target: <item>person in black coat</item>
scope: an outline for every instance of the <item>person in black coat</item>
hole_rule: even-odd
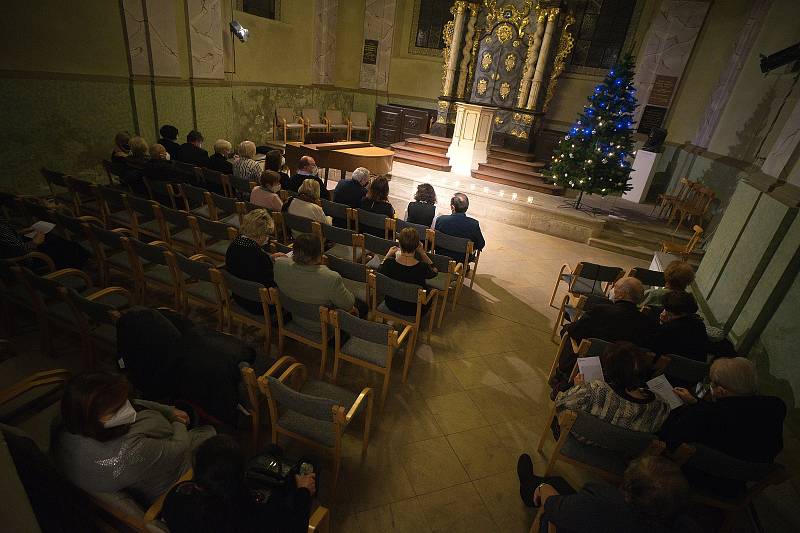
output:
[[[120,182],[130,188],[133,193],[139,196],[147,196],[148,192],[143,180],[145,167],[149,160],[149,147],[146,141],[141,136],[135,136],[130,141],[131,154],[125,160],[125,166],[122,172],[119,176]]]
[[[269,213],[266,209],[255,209],[245,215],[239,234],[230,244],[226,253],[226,269],[233,275],[239,278],[260,283],[266,287],[276,287],[273,277],[273,257],[264,248],[274,230],[274,222]],[[261,302],[246,300],[234,294],[234,298],[238,304],[249,312],[262,316],[263,310]],[[284,256],[280,252],[274,256]]]
[[[225,174],[231,175],[233,172],[232,164],[229,158],[232,152],[232,147],[231,143],[223,139],[219,139],[214,144],[214,154],[210,156],[208,168]]]
[[[280,177],[280,181],[281,189],[288,189],[290,184],[291,179],[288,173],[285,172],[285,160],[282,154],[279,150],[269,150],[265,156],[265,170],[270,170],[278,173]]]
[[[750,462],[772,463],[783,448],[783,427],[787,409],[785,403],[778,397],[756,395],[757,376],[754,364],[745,357],[721,358],[714,361],[709,371],[711,401],[699,400],[686,389],[678,387],[674,389],[685,405],[672,411],[658,434],[672,451],[682,443],[699,443],[738,459]],[[689,469],[683,468],[691,483],[725,494],[742,490],[744,484],[711,476]]]
[[[436,216],[436,206],[437,200],[435,191],[432,185],[427,183],[419,184],[414,197],[414,201],[409,203],[407,209],[405,219],[408,222],[423,225],[429,227],[433,227],[433,223]]]
[[[175,157],[176,160],[182,162],[196,166],[205,168],[209,167],[210,161],[208,153],[202,148],[204,139],[202,135],[199,131],[193,130],[187,134],[187,142],[180,146]]]
[[[281,188],[297,192],[302,184],[307,179],[312,179],[318,182],[320,189],[320,199],[330,200],[330,194],[323,181],[318,175],[319,170],[314,159],[309,156],[302,156],[299,161],[296,173],[292,175],[288,181],[287,186]]]
[[[172,533],[303,533],[307,531],[311,511],[312,499],[316,491],[316,473],[290,475],[287,486],[273,489],[267,493],[251,489],[246,482],[244,457],[235,439],[226,435],[217,435],[203,442],[196,450],[193,462],[193,479],[180,483],[172,488],[165,499],[161,515]]]
[[[170,155],[170,159],[177,159],[177,155],[180,148],[180,145],[177,141],[179,130],[173,125],[166,124],[161,127],[159,131],[161,138],[158,140],[158,144],[162,145]]]
[[[451,199],[451,214],[441,216],[436,219],[435,229],[445,234],[461,238],[465,238],[471,240],[474,247],[474,251],[482,250],[486,244],[478,221],[466,215],[469,205],[468,197],[464,194],[459,192],[454,195]],[[445,249],[437,245],[436,253],[448,256],[459,262],[463,262],[464,258],[464,253]]]
[[[365,197],[360,202],[360,208],[373,213],[382,214],[388,217],[394,217],[395,212],[392,204],[388,201],[389,191],[389,184],[387,178],[382,176],[378,176],[371,181],[369,183]],[[384,234],[381,231],[381,236]]]
[[[341,179],[334,190],[333,195],[333,200],[338,203],[346,205],[352,208],[358,208],[367,192],[366,186],[370,178],[369,170],[363,167],[358,167],[353,172],[350,179]]]
[[[407,226],[398,235],[399,248],[394,246],[389,249],[380,267],[379,272],[384,275],[398,281],[417,285],[424,289],[426,288],[426,280],[436,277],[437,271],[431,260],[425,252],[416,229]],[[401,315],[412,316],[416,314],[417,303],[397,299],[387,295],[385,299],[386,306],[392,311]],[[433,302],[424,305],[422,312],[426,314]]]
[[[150,158],[144,166],[143,175],[150,180],[163,181],[167,182],[173,180],[175,174],[173,165],[167,158],[168,153],[162,144],[154,144],[149,147]]]
[[[689,293],[682,291],[670,291],[663,295],[661,301],[663,309],[660,315],[660,324],[656,329],[653,337],[648,346],[658,355],[674,354],[699,361],[705,362],[708,343],[705,325],[701,317],[697,314],[698,306],[693,296]]]

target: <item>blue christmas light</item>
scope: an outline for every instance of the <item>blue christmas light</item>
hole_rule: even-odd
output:
[[[589,135],[591,134],[591,130],[589,128],[585,128],[584,127],[583,132],[585,135]]]

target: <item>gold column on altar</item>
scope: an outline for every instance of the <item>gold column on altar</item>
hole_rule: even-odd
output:
[[[453,93],[453,87],[463,33],[466,5],[466,1],[456,1],[451,9],[451,13],[455,15],[452,28],[452,35],[449,41],[446,45],[444,53],[446,61],[446,67],[442,90],[442,96],[451,96]]]
[[[461,53],[462,60],[459,66],[459,74],[455,92],[458,98],[464,98],[467,81],[469,64],[475,59],[472,57],[473,41],[476,31],[476,26],[479,4],[470,3],[466,5],[470,12],[469,17],[466,22],[465,32],[463,40],[464,44]]]
[[[556,20],[559,13],[559,8],[552,8],[548,10],[547,19],[540,51],[537,60],[536,67],[527,102],[526,109],[534,109],[541,89],[544,74],[549,56],[552,39],[556,24]]]
[[[542,10],[537,15],[536,30],[529,43],[528,51],[524,66],[523,75],[520,85],[517,103],[517,107],[522,108],[526,106],[529,94],[531,82],[534,74],[536,63],[542,43],[547,15],[547,10]]]

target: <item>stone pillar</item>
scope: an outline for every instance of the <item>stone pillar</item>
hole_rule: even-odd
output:
[[[486,163],[488,150],[491,141],[492,125],[495,108],[459,102],[456,105],[456,118],[452,141],[447,153],[453,172],[463,175],[470,175],[472,169],[476,169],[480,163]]]
[[[365,6],[365,11],[363,33],[364,47],[377,45],[377,51],[368,63],[363,62],[366,57],[362,58],[359,87],[381,92],[387,91],[391,56],[392,51],[395,13],[396,5],[395,0],[368,0]]]
[[[537,16],[536,28],[535,33],[529,41],[529,46],[523,70],[523,76],[520,85],[517,104],[517,107],[522,108],[526,106],[530,90],[531,83],[542,43],[547,16],[546,11],[542,11]]]
[[[475,4],[468,4],[467,8],[471,11],[466,22],[466,26],[463,41],[463,47],[461,53],[462,60],[459,66],[459,74],[455,92],[458,98],[463,98],[465,91],[468,72],[468,66],[471,60],[475,60],[471,57],[473,45],[473,41],[475,34],[475,29],[479,5]]]
[[[707,148],[735,86],[740,72],[761,30],[764,19],[774,0],[760,0],[752,2],[747,18],[739,34],[728,62],[713,91],[697,131],[692,141],[694,145]]]
[[[318,0],[315,4],[314,23],[314,48],[312,62],[313,68],[312,75],[314,84],[327,85],[334,85],[335,58],[336,52],[336,28],[337,22],[338,0]]]
[[[782,180],[787,180],[787,175],[791,170],[790,165],[786,165],[792,160],[796,160],[796,155],[800,146],[800,101],[798,101],[789,115],[780,133],[774,142],[761,168],[764,173]]]
[[[544,73],[549,57],[550,47],[559,10],[556,8],[549,10],[540,51],[539,51],[534,75],[526,105],[526,109],[534,109],[541,89]]]
[[[455,3],[451,11],[455,16],[453,24],[453,32],[451,41],[448,47],[448,53],[447,62],[442,94],[444,96],[451,96],[453,92],[456,68],[463,34],[466,5],[464,1],[460,1]]]

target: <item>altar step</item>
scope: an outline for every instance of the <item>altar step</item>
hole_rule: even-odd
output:
[[[511,170],[526,172],[533,172],[538,173],[545,165],[544,163],[536,161],[530,161],[511,158],[498,154],[495,149],[491,149],[487,157],[487,163],[496,166]]]
[[[667,227],[660,223],[647,224],[609,218],[599,236],[589,238],[587,242],[590,246],[646,260],[652,260],[653,254],[661,249],[661,243],[665,241],[675,243],[686,244],[693,234],[689,231],[682,229],[676,232],[673,227]],[[690,255],[689,264],[698,265],[703,253],[697,252]]]
[[[450,139],[426,134],[421,134],[420,136],[407,139],[405,141],[392,144],[390,148],[395,152],[394,161],[397,161],[409,164],[446,172],[451,170],[449,160],[446,154],[450,143]]]
[[[490,147],[490,155],[494,154],[497,158],[501,158],[507,160],[535,162],[535,155],[533,154],[516,151],[510,149],[498,147]],[[539,166],[545,166],[542,162]]]
[[[477,170],[472,170],[471,174],[473,178],[479,179],[496,183],[525,189],[547,194],[556,195],[563,195],[564,191],[562,187],[544,181],[541,174],[537,173],[528,173],[510,170],[497,166],[485,163],[482,163]]]

